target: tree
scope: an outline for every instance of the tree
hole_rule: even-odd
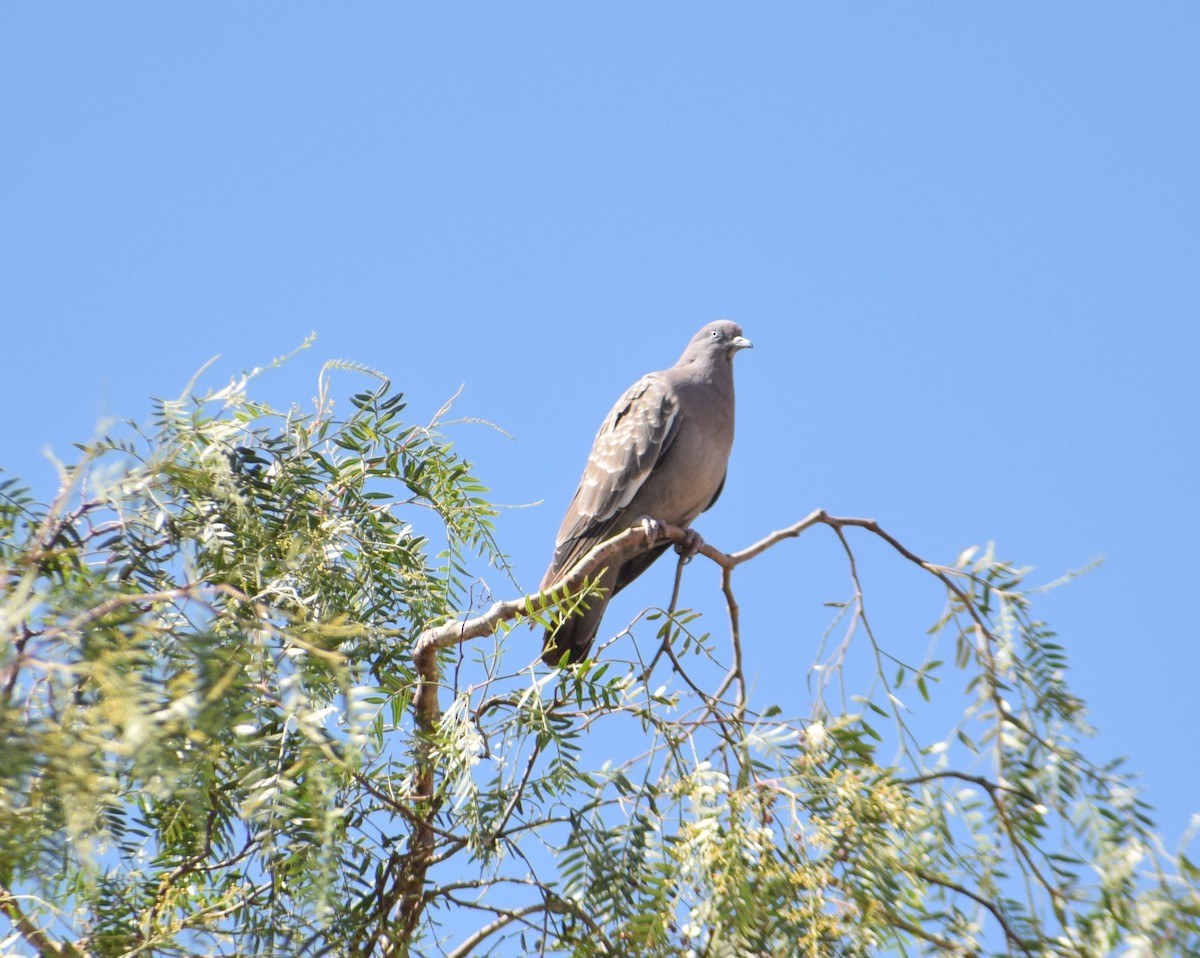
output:
[[[404,398],[370,370],[335,363],[324,370],[314,411],[277,411],[249,398],[249,375],[212,394],[157,403],[151,424],[82,447],[56,498],[42,505],[13,478],[0,485],[3,646],[0,652],[0,910],[11,923],[3,953],[73,956],[208,954],[251,955],[1018,955],[1193,954],[1200,948],[1200,896],[1192,863],[1164,850],[1133,787],[1114,764],[1096,765],[1079,750],[1082,704],[1065,685],[1065,650],[1035,617],[1018,569],[985,551],[943,566],[920,559],[873,522],[814,514],[734,554],[707,545],[697,561],[720,565],[730,622],[716,630],[676,603],[646,611],[598,659],[562,672],[541,667],[527,624],[546,625],[595,594],[598,572],[623,550],[646,547],[644,532],[631,529],[597,548],[548,593],[514,596],[468,618],[471,569],[481,562],[506,569],[485,489],[442,434],[448,406],[426,427],[404,422]],[[813,676],[813,713],[797,718],[752,700],[742,664],[735,572],[766,550],[820,525],[831,529],[847,564],[853,599],[839,608]],[[931,628],[953,662],[910,660],[873,633],[856,571],[854,536],[875,536],[924,576],[946,606]],[[934,697],[962,700],[953,734],[923,741],[911,717]],[[336,416],[327,375],[341,367],[375,378]],[[870,665],[861,675],[846,665],[859,648]],[[834,682],[858,684],[840,698]]]

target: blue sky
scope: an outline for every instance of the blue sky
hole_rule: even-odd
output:
[[[458,413],[499,423],[512,439],[475,425],[455,428],[455,441],[505,504],[544,503],[504,513],[499,532],[525,587],[536,586],[596,426],[621,391],[642,373],[671,364],[695,329],[718,316],[740,321],[757,348],[738,357],[739,433],[723,500],[696,525],[713,544],[731,551],[818,508],[876,518],[919,553],[943,562],[988,539],[1044,581],[1104,556],[1103,568],[1046,597],[1042,608],[1071,654],[1075,688],[1091,705],[1096,759],[1128,754],[1170,839],[1199,811],[1200,645],[1196,622],[1200,393],[1200,4],[817,4],[308,5],[248,4],[5,5],[0,12],[0,312],[5,332],[3,462],[48,495],[54,479],[43,448],[65,457],[105,419],[145,416],[150,395],[176,395],[207,358],[221,354],[206,383],[288,352],[315,329],[317,344],[261,382],[265,397],[307,403],[325,359],[355,359],[389,373],[424,420],[464,383]],[[842,554],[819,529],[747,568],[740,585],[749,667],[792,713],[808,708],[802,682],[832,599],[848,599]],[[862,540],[869,598],[891,642],[920,649],[940,606],[933,587]],[[660,568],[621,598],[626,615],[665,599],[671,569]],[[712,572],[689,571],[687,602],[721,615]]]

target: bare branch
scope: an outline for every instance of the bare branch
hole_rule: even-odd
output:
[[[539,902],[520,908],[501,912],[498,917],[466,938],[458,948],[448,954],[446,958],[465,958],[473,953],[475,948],[486,939],[507,925],[531,914],[554,910],[552,903]]]
[[[1015,931],[999,907],[993,902],[958,883],[917,868],[913,874],[925,882],[942,887],[968,898],[988,911],[1000,926],[1008,942],[1017,946],[1027,955],[1034,955],[1029,945]]]

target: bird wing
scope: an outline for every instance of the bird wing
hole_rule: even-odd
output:
[[[554,576],[566,570],[591,548],[609,534],[615,522],[647,480],[668,454],[679,427],[679,402],[673,390],[660,374],[651,374],[644,377],[627,390],[609,413],[597,434],[580,483],[559,530],[551,572]]]

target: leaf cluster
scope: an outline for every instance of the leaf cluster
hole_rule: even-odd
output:
[[[384,731],[400,724],[414,684],[411,645],[420,626],[451,614],[462,593],[464,556],[481,553],[500,564],[484,489],[436,428],[403,422],[405,399],[384,380],[350,398],[348,413],[338,415],[325,390],[314,412],[278,411],[247,398],[248,376],[208,396],[157,402],[149,428],[134,426],[79,448],[79,461],[63,471],[61,493],[44,504],[11,478],[0,487],[0,573],[3,638],[0,651],[0,882],[28,896],[10,900],[9,915],[64,921],[87,954],[234,952],[294,954],[326,935],[346,899],[362,897],[384,836],[367,819],[375,801],[359,779],[384,750]]]

